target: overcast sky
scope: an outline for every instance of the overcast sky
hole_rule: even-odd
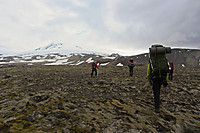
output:
[[[131,55],[144,52],[148,52],[148,49],[152,43],[161,43],[166,46],[179,47],[200,48],[200,0],[168,0],[164,1],[158,0],[0,0],[0,54],[7,50],[13,50],[16,52],[21,52],[33,50],[36,48],[47,45],[51,43],[63,43],[64,47],[72,49],[78,46],[86,50],[107,53],[119,53],[123,55]]]

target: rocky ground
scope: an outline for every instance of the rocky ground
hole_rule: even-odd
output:
[[[174,80],[169,82],[168,87],[161,89],[161,113],[154,113],[154,104],[151,86],[147,83],[146,74],[147,66],[136,66],[134,69],[134,77],[129,77],[127,66],[122,67],[110,66],[100,67],[98,77],[91,78],[89,65],[73,66],[51,66],[35,65],[31,66],[23,65],[6,65],[0,67],[0,132],[46,132],[69,133],[91,132],[114,133],[144,133],[148,132],[153,133],[159,132],[194,133],[200,132],[200,68],[187,68],[181,67],[176,69],[174,73]]]

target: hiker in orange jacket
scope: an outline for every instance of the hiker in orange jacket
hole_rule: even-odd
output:
[[[96,61],[94,61],[91,66],[92,67],[92,71],[91,76],[92,77],[95,70],[95,76],[97,76],[97,67],[99,70],[99,68]]]

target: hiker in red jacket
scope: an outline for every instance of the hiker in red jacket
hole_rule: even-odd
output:
[[[169,80],[172,80],[173,78],[173,71],[174,69],[173,62],[169,62]]]
[[[91,78],[93,75],[94,70],[95,72],[95,76],[97,76],[97,67],[99,70],[99,68],[96,61],[94,61],[91,66],[92,68]]]
[[[133,74],[133,67],[134,69],[133,59],[130,59],[130,62],[128,64],[130,75],[132,78]]]

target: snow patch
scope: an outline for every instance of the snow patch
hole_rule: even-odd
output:
[[[61,65],[55,62],[53,63],[47,63],[43,65]]]
[[[70,64],[75,62],[73,61],[68,62],[63,64],[65,65]]]
[[[9,62],[0,62],[1,66],[3,64],[9,64]]]
[[[35,51],[48,50],[55,49],[59,49],[63,46],[62,45],[61,43],[54,43],[50,44],[44,47],[42,47],[35,49]]]
[[[86,55],[80,54],[81,57],[84,57]]]
[[[99,65],[101,66],[105,66],[109,64],[111,62],[106,62],[108,63],[103,63]]]
[[[29,56],[25,56],[26,57],[22,57],[24,58],[22,59],[29,60],[33,57]]]
[[[68,56],[67,54],[67,58],[69,58],[73,56],[74,55],[69,54]]]
[[[58,60],[54,63],[56,63],[60,65],[67,62],[68,60],[69,59],[65,60]]]
[[[124,65],[121,63],[119,63],[115,66],[120,66],[120,67]]]
[[[67,57],[64,57],[58,56],[57,59],[62,60],[63,59],[67,59]]]
[[[85,62],[83,61],[79,61],[75,64],[78,65],[79,65]]]
[[[93,60],[92,57],[91,57],[85,61],[88,63],[95,61]]]
[[[113,60],[117,57],[101,57],[104,59],[109,59]]]
[[[47,59],[44,61],[49,62],[55,62],[57,60],[53,59]]]
[[[38,63],[45,62],[45,60],[33,60],[31,61],[27,61],[33,63]]]
[[[41,59],[41,57],[39,56],[37,56],[36,59]]]
[[[52,60],[48,62],[53,62],[51,63],[47,63],[43,65],[63,65],[67,63],[68,61],[68,59],[63,59],[65,60],[56,60],[58,61]]]

